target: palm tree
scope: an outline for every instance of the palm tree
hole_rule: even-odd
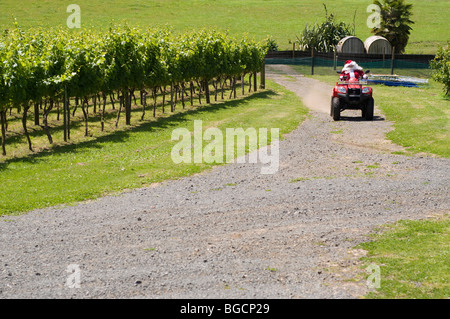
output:
[[[406,4],[405,0],[386,0],[380,1],[376,0],[373,2],[381,8],[381,22],[379,27],[372,30],[372,33],[386,38],[395,49],[395,53],[403,53],[408,42],[411,28],[410,25],[415,23],[410,18],[412,14],[411,10],[413,5],[409,4]]]

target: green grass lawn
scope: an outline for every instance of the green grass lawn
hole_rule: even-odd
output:
[[[374,236],[373,241],[359,246],[368,252],[367,256],[363,258],[364,268],[373,263],[380,267],[380,288],[368,294],[365,298],[394,299],[447,299],[450,295],[450,239],[449,235],[450,225],[450,218],[446,217],[417,221],[402,221],[394,225],[383,226],[383,232]]]
[[[218,101],[209,105],[186,106],[185,110],[181,110],[181,103],[177,104],[176,114],[161,114],[161,106],[158,106],[158,115],[154,120],[149,110],[145,121],[140,122],[141,107],[136,107],[133,113],[132,126],[124,129],[123,121],[118,130],[110,129],[101,134],[97,121],[90,122],[90,138],[83,137],[84,127],[82,121],[75,121],[72,131],[73,137],[70,144],[62,142],[61,127],[58,128],[54,112],[52,116],[52,130],[57,143],[47,149],[41,147],[48,144],[41,130],[32,139],[36,149],[35,155],[26,151],[26,143],[20,135],[20,123],[10,122],[10,136],[7,149],[19,148],[16,154],[11,153],[8,158],[0,158],[0,178],[1,182],[0,201],[0,215],[14,214],[44,207],[81,201],[166,180],[191,175],[211,168],[213,164],[174,164],[171,158],[171,149],[178,141],[171,141],[172,131],[176,128],[184,127],[193,132],[193,120],[203,120],[203,129],[210,127],[217,127],[223,131],[227,128],[269,128],[280,128],[280,134],[288,133],[297,127],[307,112],[295,94],[284,89],[274,83],[268,82],[268,89],[248,94],[235,100]],[[113,115],[107,123],[107,127],[111,127],[116,120]]]
[[[394,122],[394,130],[388,133],[387,137],[396,143],[405,147],[409,152],[416,153],[429,153],[444,157],[450,157],[450,99],[442,96],[441,85],[439,85],[430,80],[430,87],[426,88],[408,88],[376,87],[377,93],[377,102],[381,109],[389,120]]]
[[[158,27],[168,25],[176,31],[184,32],[188,30],[204,28],[214,28],[222,30],[229,30],[232,35],[241,36],[246,33],[251,37],[261,41],[271,35],[282,49],[291,49],[293,45],[288,42],[295,40],[307,24],[324,21],[325,12],[322,3],[326,4],[329,13],[334,13],[338,19],[352,24],[355,13],[356,36],[364,40],[372,34],[365,23],[369,15],[366,11],[367,6],[373,2],[372,0],[343,0],[339,1],[291,0],[280,1],[274,0],[213,0],[115,0],[107,1],[91,0],[80,0],[75,2],[80,6],[82,27],[107,28],[112,23],[128,23],[133,26],[149,27]],[[415,22],[406,53],[433,53],[449,39],[448,26],[448,15],[442,13],[449,12],[450,6],[448,0],[434,0],[430,1],[408,0],[414,5],[412,18]],[[25,0],[21,1],[3,0],[0,3],[0,27],[4,29],[10,27],[14,17],[23,27],[50,26],[65,26],[68,15],[65,8],[74,1],[40,0]]]

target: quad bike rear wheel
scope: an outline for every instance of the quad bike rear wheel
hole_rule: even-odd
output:
[[[365,108],[365,113],[363,110],[363,116],[367,121],[371,121],[373,120],[374,108],[374,99],[372,98],[370,98],[367,103],[366,107]]]

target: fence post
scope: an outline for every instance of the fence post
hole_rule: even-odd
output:
[[[334,50],[333,53],[333,68],[335,72],[337,68],[337,59],[336,50]]]
[[[394,67],[395,51],[395,47],[396,46],[392,47],[392,51],[391,66],[391,75],[395,74],[394,73]]]
[[[314,75],[314,48],[312,48],[311,51],[311,75]]]
[[[172,80],[170,88],[171,94],[170,107],[171,105],[171,112],[175,112],[174,111],[174,84]]]
[[[265,89],[265,62],[264,60],[263,65],[261,70],[261,74],[260,87],[261,89]]]
[[[209,84],[209,80],[207,79],[203,82],[205,83],[205,87],[206,101],[207,104],[210,104],[210,95]]]
[[[64,141],[67,142],[67,89],[65,85],[64,92],[64,96],[63,113],[63,117],[64,135]]]

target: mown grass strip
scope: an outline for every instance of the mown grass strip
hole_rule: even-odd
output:
[[[403,87],[395,88],[382,86],[376,87],[377,101],[378,105],[386,116],[388,120],[393,121],[395,129],[387,134],[387,137],[395,143],[406,147],[409,152],[416,153],[429,153],[444,157],[450,157],[450,99],[443,97],[441,87],[432,81],[430,81],[430,86],[425,88],[409,88]]]
[[[154,183],[190,175],[210,169],[214,164],[174,164],[171,158],[171,149],[177,142],[171,140],[172,131],[183,126],[193,132],[193,120],[203,120],[203,128],[211,127],[226,128],[279,128],[282,135],[294,130],[304,118],[307,111],[295,94],[269,81],[266,88],[244,98],[219,102],[206,106],[190,108],[180,113],[137,125],[130,129],[116,132],[74,144],[56,146],[50,149],[31,155],[8,159],[0,163],[0,178],[1,182],[0,201],[0,215],[16,214],[34,209],[61,204],[69,204],[98,197],[104,195],[144,186]]]
[[[364,267],[373,264],[380,266],[380,287],[366,296],[367,298],[392,299],[447,299],[450,295],[450,220],[447,215],[440,218],[418,221],[401,221],[393,225],[383,226],[384,231],[374,236],[372,242],[361,244],[359,248],[367,250],[367,256],[363,257]]]

